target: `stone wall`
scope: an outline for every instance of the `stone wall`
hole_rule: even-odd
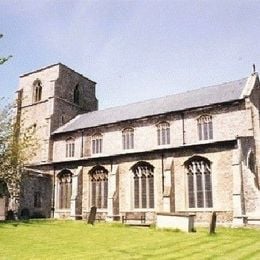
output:
[[[51,212],[52,204],[51,206],[52,198],[52,190],[53,186],[51,177],[47,175],[41,176],[41,175],[26,173],[24,175],[21,187],[21,192],[19,212],[20,215],[23,209],[28,209],[31,217],[51,217]],[[39,196],[40,202],[37,206],[35,200],[36,193],[40,194]]]
[[[196,111],[185,112],[184,121],[183,123],[180,113],[175,113],[132,121],[130,122],[122,122],[117,124],[97,127],[84,130],[83,151],[83,157],[87,158],[92,157],[108,156],[118,154],[123,154],[135,152],[148,151],[156,149],[182,146],[184,141],[185,145],[198,144],[204,144],[214,141],[235,140],[237,136],[253,136],[250,110],[244,108],[244,103],[228,106],[218,107]],[[81,141],[81,134],[75,132],[54,136],[54,148],[53,161],[62,161],[66,160],[64,148],[66,139],[70,136],[74,137],[76,140],[75,151],[75,159],[80,158],[81,154]],[[211,114],[213,119],[213,140],[208,140],[200,141],[198,137],[197,128],[197,118],[201,115],[206,113]],[[157,145],[157,129],[156,124],[161,121],[168,121],[170,124],[170,145]],[[122,150],[122,130],[127,127],[131,127],[134,128],[134,149],[126,150]],[[91,137],[93,134],[101,132],[103,136],[103,145],[102,154],[91,154]],[[184,124],[184,132],[182,127]]]

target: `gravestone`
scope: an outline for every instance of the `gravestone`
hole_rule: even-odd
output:
[[[94,205],[92,208],[91,206],[91,210],[88,218],[88,224],[90,224],[94,225],[94,224],[96,217],[96,211],[97,209]]]
[[[209,234],[215,234],[216,226],[216,220],[217,218],[215,210],[212,214],[211,219],[209,230]]]
[[[0,197],[0,220],[5,220],[6,216],[6,198],[4,197]]]
[[[20,214],[21,219],[26,220],[28,220],[30,217],[30,212],[28,208],[23,208],[21,212],[21,216]]]

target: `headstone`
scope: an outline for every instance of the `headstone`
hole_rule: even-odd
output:
[[[216,220],[217,218],[215,210],[212,214],[211,219],[209,230],[209,234],[215,234],[216,226]]]
[[[88,224],[90,224],[94,225],[94,224],[96,217],[96,211],[97,209],[94,205],[92,208],[91,206],[91,210],[88,218]]]
[[[28,208],[23,208],[21,211],[20,217],[22,218],[20,219],[27,220],[30,218],[30,212]]]

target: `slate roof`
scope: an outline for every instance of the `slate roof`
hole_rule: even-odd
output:
[[[226,102],[243,99],[242,92],[246,85],[248,77],[238,80],[229,82],[218,85],[211,86],[163,97],[130,104],[87,113],[79,115],[64,125],[53,132],[52,134],[68,132],[76,130],[114,123],[121,121],[130,120],[150,116],[162,114],[169,112],[179,111],[211,105]]]

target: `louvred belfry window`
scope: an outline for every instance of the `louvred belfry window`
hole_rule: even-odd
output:
[[[188,198],[188,202],[189,208],[209,208],[213,207],[212,192],[212,182],[211,165],[209,161],[205,158],[201,157],[194,157],[186,162],[185,164],[187,171],[187,178]]]
[[[91,170],[89,174],[90,174],[91,194],[91,206],[95,206],[98,208],[107,208],[108,190],[108,172],[104,167],[100,166],[96,166]]]
[[[150,164],[146,162],[138,162],[132,167],[134,184],[134,208],[154,208],[154,167]]]

